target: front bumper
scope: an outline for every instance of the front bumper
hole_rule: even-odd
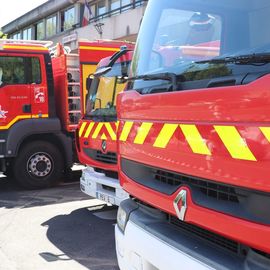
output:
[[[132,222],[128,222],[125,231],[124,235],[116,225],[115,228],[115,235],[118,264],[121,270],[161,270],[188,269],[205,270],[214,269],[178,250],[152,235],[147,232]],[[162,254],[165,256],[160,256]]]
[[[216,246],[193,234],[179,229],[167,221],[167,215],[158,210],[140,205],[136,207],[130,205],[135,203],[129,199],[121,203],[120,208],[122,209],[131,209],[129,213],[125,210],[128,218],[124,232],[116,224],[115,231],[116,249],[119,266],[121,270],[129,270],[133,269],[140,270],[185,270],[194,269],[199,270],[212,269],[229,270],[233,269],[246,270],[269,269],[269,260],[251,250],[247,252],[246,256],[231,253],[224,249]]]
[[[102,173],[95,172],[93,168],[88,167],[82,171],[82,175],[80,179],[80,185],[82,192],[90,196],[104,201],[111,204],[120,206],[120,202],[130,197],[125,191],[121,187],[118,179],[111,178]]]

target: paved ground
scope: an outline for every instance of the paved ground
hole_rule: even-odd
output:
[[[102,202],[85,196],[79,189],[79,182],[65,184],[58,187],[41,191],[24,191],[13,185],[5,178],[0,176],[0,270],[82,270],[86,269],[97,270],[118,270],[115,251],[114,232],[114,227],[116,215],[116,208],[105,206]]]

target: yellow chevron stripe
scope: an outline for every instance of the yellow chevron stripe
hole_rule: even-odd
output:
[[[120,141],[124,141],[125,142],[127,140],[128,136],[130,133],[132,127],[134,123],[135,122],[131,122],[127,121],[124,125],[119,139]]]
[[[110,135],[111,139],[114,141],[116,141],[116,135],[114,131],[111,126],[111,123],[105,123],[105,126],[107,130]]]
[[[96,128],[92,136],[93,139],[96,139],[98,136],[103,126],[105,125],[106,128],[110,136],[113,141],[116,141],[116,134],[111,126],[111,123],[107,122],[102,122],[104,123],[99,123]],[[107,140],[107,138],[106,134],[102,133],[104,134],[101,134],[101,139],[103,140]],[[91,129],[89,132],[87,138],[89,135],[91,130],[92,130],[93,126],[88,128],[92,128]]]
[[[85,133],[84,138],[88,138],[91,131],[92,130],[95,123],[93,122],[91,122],[88,127]]]
[[[227,149],[233,158],[238,159],[254,161],[256,161],[255,157],[247,145],[246,142],[241,136],[235,126],[214,126],[215,129]]]
[[[156,147],[162,148],[166,148],[167,145],[171,139],[176,130],[178,126],[177,124],[164,124],[164,125],[158,136],[155,141],[155,142],[153,146]]]
[[[270,127],[260,127],[261,132],[262,132],[269,142],[270,142]]]
[[[98,136],[100,131],[104,124],[105,123],[99,123],[96,128],[92,136],[93,139],[96,139]]]
[[[30,119],[32,118],[48,118],[48,114],[42,114],[41,117],[39,116],[41,115],[21,115],[17,116],[13,119],[6,125],[4,126],[0,126],[0,130],[4,130],[9,129],[12,125],[20,120]]]
[[[135,144],[143,144],[153,124],[154,123],[142,123],[142,124],[138,129],[137,134],[134,141]]]
[[[103,133],[101,136],[102,141],[103,140],[107,140],[107,136]]]
[[[81,137],[87,124],[87,122],[83,122],[79,130],[79,137]]]
[[[206,155],[211,155],[211,153],[205,142],[205,141],[200,134],[196,126],[195,125],[185,124],[180,124],[180,128],[181,128],[187,141],[191,148],[194,153]]]

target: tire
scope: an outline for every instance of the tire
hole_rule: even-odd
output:
[[[15,179],[19,185],[27,189],[41,189],[49,187],[57,184],[63,174],[64,168],[64,161],[60,151],[57,147],[52,144],[48,142],[42,141],[34,141],[36,142],[29,143],[23,146],[18,155],[14,161],[13,166],[13,174]]]
[[[6,171],[4,173],[9,180],[12,180],[13,178],[13,171],[11,167],[8,167]]]

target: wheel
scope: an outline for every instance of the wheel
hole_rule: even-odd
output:
[[[13,167],[13,174],[16,181],[23,187],[29,189],[37,189],[46,188],[57,184],[61,177],[63,173],[64,169],[64,161],[62,156],[58,148],[52,144],[48,142],[40,141],[35,141],[35,142],[26,144],[20,151],[17,157],[14,162]]]

